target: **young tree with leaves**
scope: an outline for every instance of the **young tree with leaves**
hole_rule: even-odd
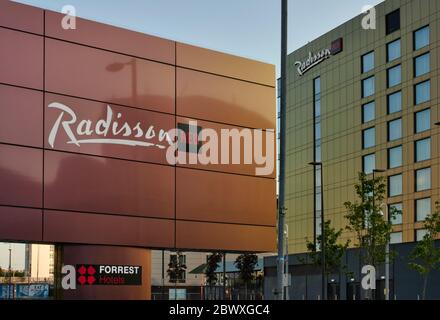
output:
[[[177,283],[179,281],[178,280],[182,279],[187,267],[186,266],[183,261],[183,256],[181,252],[177,251],[175,255],[171,255],[170,257],[170,261],[168,265],[168,268],[167,273],[169,278],[169,282],[173,283]]]
[[[211,287],[216,284],[218,280],[217,273],[215,273],[223,257],[223,254],[219,252],[215,252],[208,256],[207,261],[207,265],[205,271],[206,281],[209,287]]]
[[[322,234],[318,236],[316,242],[311,242],[307,241],[307,248],[309,252],[309,256],[313,264],[318,266],[322,266],[322,254],[319,248],[321,248],[323,241],[325,248],[325,268],[328,276],[331,272],[342,268],[342,258],[345,252],[349,245],[350,241],[348,240],[344,243],[340,243],[339,240],[342,234],[343,229],[336,230],[335,228],[331,227],[331,220],[326,220],[324,225],[324,242],[322,236]]]
[[[243,282],[245,286],[245,294],[247,300],[247,288],[249,283],[254,279],[254,273],[256,264],[257,266],[258,260],[258,256],[255,254],[246,253],[237,257],[236,262],[235,260],[235,265],[239,271],[239,276],[240,278]]]
[[[410,255],[411,262],[409,264],[410,268],[415,270],[423,277],[422,299],[425,300],[426,296],[428,281],[428,277],[432,270],[440,270],[440,248],[436,246],[436,240],[440,234],[440,206],[438,202],[436,204],[436,212],[428,216],[424,222],[424,226],[426,233],[422,240],[417,243]]]
[[[372,179],[368,179],[365,173],[359,173],[359,181],[355,186],[355,191],[360,201],[353,202],[345,202],[344,205],[349,212],[344,216],[348,221],[347,229],[355,234],[357,241],[355,244],[358,248],[363,249],[363,256],[361,250],[359,250],[360,259],[363,263],[377,267],[385,262],[386,258],[386,246],[390,239],[392,228],[391,219],[397,214],[395,209],[390,210],[388,219],[385,219],[384,215],[381,209],[386,191],[386,187],[383,176]]]

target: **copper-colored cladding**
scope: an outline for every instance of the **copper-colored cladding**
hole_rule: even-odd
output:
[[[275,89],[270,87],[200,72],[181,68],[177,68],[177,101],[176,114],[189,117],[237,125],[246,127],[264,129],[275,129],[276,110],[273,102],[275,99]]]
[[[0,206],[0,234],[2,240],[17,241],[42,241],[42,210],[40,209],[19,208],[13,207]]]
[[[263,178],[256,176],[256,168],[266,164],[214,165],[170,165],[165,160],[165,151],[152,147],[99,144],[72,145],[61,123],[53,147],[48,142],[49,134],[61,111],[47,106],[54,101],[72,108],[78,121],[89,119],[94,127],[96,120],[104,120],[109,103],[119,123],[154,125],[156,130],[169,129],[178,123],[188,123],[191,118],[199,118],[198,125],[218,132],[222,129],[243,128],[273,129],[275,125],[275,74],[274,66],[85,20],[77,18],[75,31],[60,28],[63,15],[7,1],[0,1],[0,61],[0,240],[34,241],[157,248],[179,248],[207,250],[272,251],[275,245],[275,171]],[[80,138],[103,138],[93,133]],[[128,136],[122,138],[142,141],[142,137]],[[73,126],[73,134],[78,137],[77,126]],[[274,145],[273,162],[276,154]]]
[[[43,34],[44,26],[44,11],[38,8],[17,3],[12,1],[6,0],[0,0],[0,26],[16,29],[39,34]],[[2,50],[5,45],[2,45]]]
[[[102,244],[144,247],[155,247],[172,248],[174,245],[174,220],[118,216],[72,212],[54,211],[44,210],[44,241],[51,242],[77,243],[88,244]]]
[[[0,82],[32,88],[38,89],[42,89],[43,85],[43,37],[3,28],[0,28],[0,43],[2,44],[0,52]]]
[[[41,150],[0,144],[0,205],[8,205],[34,207],[42,207],[42,179],[43,151]]]
[[[109,300],[119,299],[140,300],[151,299],[151,254],[150,250],[141,248],[134,248],[107,246],[74,245],[65,245],[63,248],[63,262],[67,265],[75,265],[81,262],[81,264],[116,265],[142,266],[142,285],[138,286],[121,285],[115,286],[101,286],[97,285],[87,286],[77,286],[76,290],[63,290],[63,299],[86,300],[104,299]]]
[[[49,145],[48,138],[57,120],[63,112],[63,110],[47,107],[52,103],[60,103],[70,108],[76,115],[77,121],[69,126],[77,140],[86,139],[115,139],[136,141],[156,144],[152,146],[132,146],[108,144],[97,143],[89,144],[85,143],[78,146],[72,143],[67,143],[71,140],[64,129],[62,123],[58,128],[54,145],[54,149],[80,153],[92,154],[141,161],[167,164],[166,155],[166,148],[170,145],[166,138],[161,141],[159,138],[161,129],[167,132],[174,127],[174,116],[166,114],[131,108],[122,107],[103,103],[51,94],[46,94],[45,129],[45,146],[48,150],[53,148]],[[107,111],[108,105],[111,109],[113,115],[110,127],[106,136],[96,134],[96,125],[98,121],[107,119]],[[91,124],[90,128],[95,133],[90,135],[77,135],[78,124],[83,120],[90,120]],[[117,131],[121,129],[125,122],[128,123],[132,132],[130,136],[122,136],[127,131],[123,129],[120,134],[116,136],[112,134],[114,122],[118,123]],[[151,139],[146,139],[145,137],[150,126],[154,126],[155,137]],[[62,121],[68,121],[72,120],[72,116],[65,112],[62,116]],[[137,125],[138,122],[143,133],[142,137],[136,138],[135,135],[141,132],[134,129]],[[101,126],[97,129],[104,130]],[[120,113],[121,117],[117,118]]]
[[[227,251],[263,251],[270,252],[276,250],[276,227],[267,227],[239,225],[212,223],[177,221],[176,232],[176,246],[179,248],[196,248],[208,250],[214,248]]]
[[[195,153],[188,152],[184,153],[185,164],[180,162],[178,166],[184,167],[197,168],[205,170],[212,170],[216,171],[250,175],[257,175],[256,168],[263,168],[267,166],[268,172],[265,177],[275,178],[276,169],[275,154],[276,156],[275,131],[261,131],[261,136],[263,157],[260,163],[256,163],[255,152],[256,141],[260,140],[255,138],[255,133],[252,129],[211,122],[180,117],[176,117],[177,124],[188,124],[193,125],[195,124],[203,130],[209,129],[213,130],[217,133],[218,141],[218,164],[212,163],[205,164],[199,161],[195,164],[191,162],[191,156],[195,156]],[[233,149],[235,145],[234,139],[229,138],[229,160],[226,164],[221,162],[222,148],[228,146],[222,141],[221,134],[223,129],[230,130],[237,130],[247,138],[246,143],[249,146],[246,150],[246,155],[251,156],[249,164],[245,162],[245,139],[241,138],[239,143],[240,161],[238,164],[233,164]],[[273,158],[268,157],[265,163],[263,160],[266,155],[266,134],[272,142],[273,140]],[[209,146],[206,144],[204,148],[200,151],[199,156],[203,155],[205,149],[211,160],[216,158],[211,156],[211,153],[207,152]]]
[[[135,58],[106,51],[46,38],[46,53],[45,57],[46,65],[46,91],[64,94],[101,101],[169,113],[174,113],[174,80],[175,72],[174,67],[163,64]]]
[[[178,191],[176,197],[176,219],[249,224],[275,226],[276,201],[273,196],[275,189],[275,180],[268,178],[258,178],[233,174],[217,173],[200,170],[177,168],[176,182]],[[245,194],[252,195],[252,197],[244,196]]]
[[[203,71],[220,75],[257,83],[269,86],[275,87],[275,66],[257,61],[206,49],[181,43],[176,43],[176,62],[177,66]]]
[[[0,142],[10,143],[38,147],[42,147],[43,129],[43,94],[37,91],[9,86],[4,85],[0,85]]]
[[[45,151],[44,173],[45,185],[44,195],[46,208],[65,210],[69,210],[150,217],[174,218],[174,167],[104,158],[51,151]]]
[[[173,41],[119,28],[113,26],[79,18],[76,19],[76,29],[73,33],[70,29],[63,29],[60,22],[64,15],[46,10],[45,24],[46,22],[46,35],[50,37],[104,49],[138,57],[171,64],[175,64],[175,45]]]

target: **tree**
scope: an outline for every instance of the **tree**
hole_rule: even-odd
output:
[[[335,228],[331,227],[331,220],[326,220],[324,224],[324,234],[325,256],[325,269],[328,276],[332,271],[342,268],[341,264],[342,258],[346,249],[348,248],[350,241],[348,240],[342,244],[338,242],[342,233],[343,229],[336,230]],[[312,263],[318,266],[322,266],[322,255],[319,249],[322,245],[322,234],[317,237],[316,243],[307,241],[307,247]]]
[[[255,266],[257,265],[258,261],[258,256],[255,254],[246,253],[237,257],[235,262],[234,263],[237,268],[239,271],[239,276],[240,278],[243,282],[245,286],[245,294],[247,300],[247,287],[250,282],[254,279],[254,274]]]
[[[359,181],[355,186],[355,190],[360,202],[345,202],[344,205],[349,212],[344,216],[348,221],[346,229],[355,233],[357,241],[356,246],[363,250],[359,250],[360,260],[364,263],[376,267],[385,262],[386,258],[386,246],[389,241],[392,228],[391,220],[397,212],[395,209],[390,210],[388,221],[385,219],[381,210],[386,190],[386,186],[383,177],[378,177],[374,179],[368,179],[364,173],[359,173]]]
[[[207,284],[211,286],[216,284],[218,279],[217,275],[215,272],[217,269],[221,261],[223,256],[221,252],[215,252],[208,256],[207,262],[207,266],[205,272],[205,273]]]
[[[184,256],[181,252],[177,251],[175,255],[171,255],[170,257],[170,261],[168,265],[168,268],[167,273],[169,278],[169,282],[173,283],[177,283],[179,280],[183,280],[186,269],[187,268],[184,262]]]
[[[425,301],[428,282],[428,277],[432,270],[440,270],[440,248],[436,246],[435,240],[440,234],[440,206],[438,202],[436,204],[436,212],[435,212],[427,217],[424,223],[424,227],[427,232],[421,241],[419,241],[409,256],[412,261],[409,263],[409,267],[417,271],[421,276],[423,280],[422,299]]]

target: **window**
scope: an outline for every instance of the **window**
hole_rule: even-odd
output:
[[[387,71],[388,87],[389,88],[397,85],[401,83],[401,66],[400,64],[398,65],[388,69]]]
[[[391,176],[388,178],[388,182],[389,190],[388,189],[389,195],[390,197],[397,196],[402,194],[402,174],[398,174],[398,175]]]
[[[430,54],[429,52],[427,53],[422,55],[415,58],[414,59],[414,76],[417,77],[426,74],[430,72]]]
[[[390,244],[395,244],[402,243],[402,232],[395,232],[390,234]]]
[[[366,79],[362,80],[362,97],[364,98],[373,95],[375,92],[375,77],[373,76]]]
[[[316,100],[315,103],[315,117],[319,117],[321,114],[321,100]]]
[[[402,121],[400,117],[399,119],[393,120],[389,122],[388,123],[388,141],[393,141],[402,138]]]
[[[320,122],[317,122],[315,125],[315,139],[320,139],[321,135],[321,126]]]
[[[386,15],[386,35],[388,35],[400,29],[400,10],[398,9]]]
[[[362,73],[365,73],[373,69],[374,69],[374,51],[372,51],[362,56]]]
[[[375,154],[370,154],[363,157],[363,172],[366,174],[371,174],[375,168]]]
[[[315,79],[314,80],[314,91],[315,95],[320,93],[321,91],[321,86],[320,77],[319,77]]]
[[[417,105],[426,102],[430,100],[430,81],[428,80],[426,81],[425,81],[415,85],[415,104]]]
[[[392,204],[388,206],[389,218],[390,222],[394,225],[397,225],[402,224],[402,219],[403,207],[402,203],[395,203],[397,204]]]
[[[423,199],[417,199],[416,202],[415,206],[416,216],[416,221],[424,221],[427,217],[427,216],[431,214],[431,198],[425,198]]]
[[[388,149],[388,168],[390,169],[402,166],[402,146],[398,146],[393,148]]]
[[[401,111],[402,107],[402,100],[401,91],[399,91],[392,94],[388,95],[388,114],[390,114]]]
[[[415,31],[414,34],[414,50],[418,50],[429,45],[430,41],[430,33],[429,26],[426,26]]]
[[[363,105],[362,108],[362,123],[365,123],[371,121],[375,119],[375,103],[374,101]]]
[[[415,133],[418,133],[423,132],[429,130],[431,126],[430,113],[430,109],[427,109],[420,111],[415,114]]]
[[[420,229],[416,230],[416,237],[415,235],[416,241],[420,241],[423,240],[424,236],[428,233],[426,229]]]
[[[427,138],[427,139],[420,140],[415,142],[415,162],[419,162],[431,159],[431,138]]]
[[[364,149],[369,148],[375,146],[375,127],[363,130],[363,147]]]
[[[415,176],[416,187],[415,185],[416,192],[421,191],[427,190],[431,189],[431,168],[426,168],[417,170],[416,169]]]
[[[396,40],[387,44],[387,62],[390,62],[397,59],[401,57],[401,40],[399,39]]]

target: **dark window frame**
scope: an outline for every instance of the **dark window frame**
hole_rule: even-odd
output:
[[[402,110],[402,90],[400,89],[398,90],[393,92],[389,94],[387,94],[387,113],[388,115],[393,114],[399,112],[403,111]],[[400,93],[401,97],[401,103],[400,110],[392,113],[390,113],[390,96],[395,95],[393,94],[398,94],[396,93]]]
[[[386,71],[387,79],[387,89],[393,88],[397,86],[402,84],[402,64],[400,63],[397,64],[392,66],[386,69],[387,73]],[[397,67],[400,67],[400,78],[401,78],[399,83],[392,86],[390,86],[389,79],[389,72],[392,68],[393,69]]]
[[[399,148],[399,146],[402,150],[402,157],[403,155],[403,146],[401,143],[400,145],[392,146],[394,147],[387,148],[387,168],[389,169],[393,169],[398,168],[403,166],[403,159],[401,159],[401,164],[398,166],[391,168],[390,153],[391,150],[394,149]]]
[[[422,192],[430,190],[432,190],[432,167],[430,166],[426,166],[428,167],[422,167],[415,170],[414,171],[414,192]],[[417,172],[424,170],[427,170],[425,169],[430,169],[430,187],[429,189],[417,190]]]
[[[425,28],[429,28],[429,36],[431,36],[430,32],[431,32],[430,24],[427,24],[413,31],[413,51],[416,51],[420,50],[429,46],[431,42],[431,38],[430,40],[428,44],[428,45],[425,46],[418,49],[416,49],[416,33],[421,30]]]
[[[402,117],[400,117],[387,121],[387,142],[391,142],[396,141],[400,139],[402,139],[403,132],[402,131],[402,125],[403,127],[402,120],[403,122]],[[401,124],[401,137],[397,139],[390,140],[390,123],[395,121],[399,120],[400,120]]]
[[[386,46],[386,61],[387,63],[392,62],[396,60],[401,58],[402,54],[401,44],[402,44],[401,38],[400,37],[395,39],[394,40],[387,43]],[[400,56],[398,58],[391,60],[389,60],[389,45],[400,40]]]
[[[385,27],[386,35],[389,35],[399,30],[400,30],[401,24],[400,9],[397,9],[385,15]],[[390,19],[395,19],[395,22],[394,20]]]
[[[417,103],[417,92],[416,87],[420,85],[429,82],[430,84],[431,80],[432,79],[428,79],[414,84],[413,86],[414,104],[415,106],[423,104],[428,102],[431,101],[431,91],[429,94],[429,99],[426,101],[422,102],[418,104]],[[430,86],[430,92],[431,90],[431,84]]]
[[[431,130],[432,125],[431,124],[431,107],[429,107],[418,111],[414,112],[414,134],[416,134],[424,132]],[[429,129],[421,131],[417,131],[417,114],[419,114],[428,110],[429,110],[430,110],[430,124]]]
[[[373,68],[370,70],[364,72],[364,57],[372,53],[373,53],[373,59],[375,60],[375,53],[374,49],[362,55],[361,56],[361,74],[365,74],[375,69],[375,61],[374,62]]]
[[[375,85],[375,75],[371,75],[371,76],[365,78],[361,80],[361,98],[364,99],[370,97],[374,95],[376,90]],[[372,78],[373,78],[374,90],[373,94],[368,96],[365,96],[364,89],[364,81],[367,80],[371,79]]]
[[[368,123],[375,120],[376,118],[376,109],[375,100],[373,100],[366,103],[363,103],[361,106],[361,120],[362,124]],[[375,115],[373,120],[365,121],[364,116],[364,108],[367,104],[368,105],[372,103],[374,103],[374,109],[375,109],[374,111]]]
[[[416,78],[421,77],[425,75],[430,73],[431,71],[431,58],[430,51],[429,51],[422,53],[418,55],[413,58],[413,77]],[[429,55],[429,67],[430,67],[428,72],[418,76],[416,74],[416,60],[425,55]]]

